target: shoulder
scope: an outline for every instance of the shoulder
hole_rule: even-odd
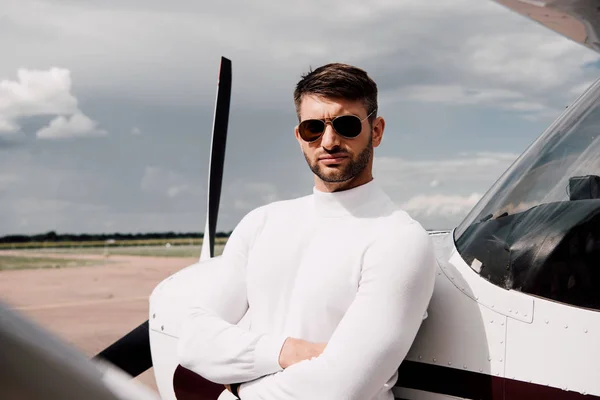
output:
[[[256,228],[262,227],[269,220],[275,220],[287,216],[299,215],[297,214],[302,211],[308,202],[310,196],[297,197],[298,198],[275,201],[264,205],[259,206],[246,213],[242,218],[236,229],[248,226],[252,226]]]
[[[261,234],[266,224],[270,221],[276,221],[276,223],[285,223],[284,215],[298,215],[298,210],[301,209],[306,202],[306,197],[296,199],[277,201],[273,202],[254,208],[245,214],[234,228],[226,243],[223,254],[230,254],[235,249],[241,249],[246,251],[252,247],[256,240]]]
[[[435,264],[435,256],[433,242],[428,232],[418,221],[414,219],[405,211],[396,207],[380,219],[372,236],[371,242],[367,250],[367,255],[372,259],[388,260],[385,264],[401,264],[406,265],[412,263],[416,265],[424,263],[430,265]]]
[[[396,241],[399,239],[406,239],[411,238],[410,242],[426,242],[430,241],[429,234],[425,228],[406,211],[394,204],[388,204],[388,211],[379,221],[377,225],[377,233],[375,236],[378,241]]]
[[[306,196],[290,199],[276,201],[257,207],[248,213],[245,218],[259,218],[265,221],[269,219],[284,218],[287,216],[297,216],[305,210],[307,205],[309,204],[310,196]]]

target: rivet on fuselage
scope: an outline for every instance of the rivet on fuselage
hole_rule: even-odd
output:
[[[491,320],[490,323],[493,323],[494,321],[495,320]]]
[[[435,363],[436,362],[436,358],[433,358],[433,362]]]
[[[568,325],[565,325],[564,328],[567,329],[568,329]]]
[[[153,317],[154,320],[156,318],[156,314],[154,312]]]
[[[546,319],[545,322],[547,325],[549,322],[549,320]]]
[[[588,333],[588,330],[586,329],[585,328],[584,333]]]
[[[463,369],[467,369],[467,366],[465,365],[463,365]]]
[[[452,362],[448,362],[448,365],[452,365]]]
[[[161,326],[161,331],[164,331],[164,326],[165,325]]]

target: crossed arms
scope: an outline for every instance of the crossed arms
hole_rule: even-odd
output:
[[[323,345],[291,340],[286,343],[287,336],[251,331],[236,325],[248,310],[245,280],[246,256],[262,216],[259,208],[246,216],[234,231],[223,254],[223,264],[211,270],[209,283],[204,284],[183,326],[178,348],[180,364],[211,381],[225,385],[242,382],[238,393],[242,400],[262,399],[269,400],[335,399],[364,400],[375,396],[396,371],[408,352],[421,324],[433,291],[436,263],[428,234],[417,225],[391,233],[387,232],[366,251],[358,290],[354,300],[322,352]],[[308,353],[287,354],[304,349]]]

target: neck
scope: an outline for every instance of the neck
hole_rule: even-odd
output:
[[[313,190],[313,204],[317,215],[321,217],[342,217],[352,215],[356,217],[365,217],[376,216],[385,210],[390,201],[389,197],[381,190],[373,179],[364,184],[355,186],[350,189],[342,190],[334,192],[320,190],[315,186]]]

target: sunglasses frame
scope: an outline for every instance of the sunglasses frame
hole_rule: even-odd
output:
[[[298,125],[298,128],[300,132],[300,126],[303,122],[310,121],[319,121],[324,123],[324,127],[320,134],[313,140],[305,140],[299,132],[299,136],[304,142],[308,143],[312,143],[322,138],[328,124],[330,124],[335,133],[341,136],[346,139],[353,139],[359,136],[360,132],[357,136],[351,137],[346,136],[337,131],[332,123],[338,118],[351,116],[356,118],[360,120],[361,126],[363,122],[376,112],[376,110],[374,110],[362,120],[359,116],[353,114],[349,114],[341,115],[337,116],[332,119],[319,119],[313,118],[301,121]]]

